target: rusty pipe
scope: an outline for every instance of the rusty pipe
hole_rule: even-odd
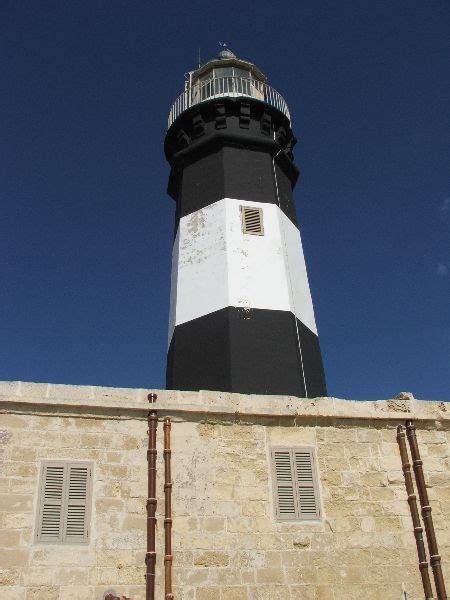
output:
[[[148,480],[147,515],[147,549],[145,558],[146,568],[146,600],[155,600],[155,580],[156,558],[155,529],[156,531],[156,508],[157,504],[156,493],[156,459],[157,455],[156,444],[156,439],[158,419],[157,410],[151,409],[148,414],[148,448],[147,452],[148,470]],[[157,400],[157,394],[151,393],[148,396],[149,403],[152,404]]]
[[[171,442],[170,438],[171,428],[171,419],[167,416],[164,420],[164,458],[165,480],[164,484],[165,504],[165,517],[164,521],[165,539],[165,555],[164,559],[165,575],[165,600],[173,600],[172,585],[172,564],[173,560],[172,549],[172,490],[171,467]]]
[[[422,583],[426,600],[431,600],[433,596],[424,541],[423,536],[423,527],[422,529],[417,503],[417,499],[415,494],[411,472],[411,465],[409,461],[409,457],[406,444],[406,437],[404,429],[401,424],[397,426],[397,441],[399,448],[402,464],[402,468],[404,476],[407,495],[407,500],[409,505],[413,526],[419,561],[419,568],[422,580]]]
[[[421,459],[416,434],[416,429],[413,421],[407,419],[406,426],[407,436],[410,448],[415,478],[421,506],[422,517],[425,528],[430,558],[430,562],[432,569],[436,590],[438,600],[447,600],[447,596],[443,576],[441,562],[441,558],[439,554],[432,516],[432,509],[429,502],[425,481],[423,469],[423,462]]]

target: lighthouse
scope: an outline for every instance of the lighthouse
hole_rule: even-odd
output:
[[[282,96],[268,84],[266,77],[254,64],[238,58],[224,45],[218,56],[187,75],[184,90],[171,107],[164,151],[171,168],[167,192],[176,202],[172,271],[166,384],[168,389],[193,390],[214,390],[252,394],[278,394],[312,398],[326,395],[325,377],[298,222],[292,194],[299,173],[293,159],[294,138],[288,106]]]

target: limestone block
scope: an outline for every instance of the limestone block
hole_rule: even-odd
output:
[[[29,549],[17,548],[0,548],[0,564],[3,569],[11,567],[21,567],[27,564]]]
[[[59,600],[94,600],[94,588],[86,586],[65,586],[60,588],[60,593]],[[102,598],[104,596],[97,596],[98,598]],[[135,598],[132,599],[135,600]]]
[[[318,448],[318,454],[326,458],[331,457],[335,460],[339,458],[341,459],[345,458],[345,445],[336,443],[320,443],[319,441]]]
[[[375,501],[383,502],[391,500],[395,497],[396,490],[390,487],[372,487],[368,490],[369,492],[369,499]],[[402,490],[402,494],[407,493]]]
[[[123,512],[124,508],[124,500],[117,498],[100,498],[95,502],[95,506],[97,511],[100,516],[102,513],[113,512]]]
[[[28,495],[16,494],[0,494],[0,507],[5,511],[18,511],[27,511],[31,510],[32,506],[32,496]]]
[[[205,440],[216,439],[220,436],[221,428],[218,423],[202,422],[197,425],[196,430],[198,435],[200,439]]]
[[[11,512],[9,513],[3,513],[2,523],[1,527],[7,529],[28,529],[32,527],[33,516],[31,512]]]
[[[54,583],[54,579],[58,584],[61,580],[55,575],[53,567],[30,567],[25,569],[22,575],[22,579],[21,584],[27,587],[40,586],[48,586]],[[84,575],[86,579],[86,574],[84,574]]]
[[[220,588],[216,587],[198,587],[196,591],[195,600],[217,600],[220,596]]]
[[[320,585],[315,588],[315,600],[333,600],[335,599],[334,592],[334,586],[328,586]],[[299,595],[299,600],[300,600],[301,597]],[[300,594],[301,592],[301,587],[300,589]]]
[[[114,480],[123,480],[127,481],[129,476],[129,469],[126,465],[108,464],[98,465],[98,476],[102,478]]]
[[[108,550],[102,550],[95,553],[96,562],[97,566],[101,567],[122,568],[129,565],[134,566],[134,557],[133,553],[131,549],[125,550],[121,550],[120,552],[110,549]]]
[[[35,430],[32,435],[27,431],[21,431],[20,436],[20,446],[30,446],[35,447],[40,446],[48,448],[61,448],[63,445],[61,441],[61,435],[59,431],[49,431]]]
[[[19,394],[20,385],[20,382],[16,381],[1,381],[0,384],[0,395],[3,396],[15,396]]]
[[[19,545],[21,537],[21,530],[13,529],[0,529],[0,547],[11,548],[15,546]]]
[[[291,568],[285,568],[285,575],[286,583],[291,584],[314,584],[318,583],[318,568],[311,566],[298,565]]]
[[[175,575],[175,579],[176,579],[178,583],[181,583],[185,586],[191,586],[196,587],[200,585],[204,585],[208,583],[214,583],[214,579],[211,575],[210,569],[195,569],[183,569],[180,573]]]
[[[63,545],[53,545],[47,544],[44,546],[35,546],[31,548],[30,565],[47,567],[56,566],[60,568],[66,566],[72,566],[78,568],[85,568],[94,564],[94,554],[91,548],[84,546],[73,545],[69,546]]]
[[[225,530],[225,519],[220,517],[209,517],[204,519],[201,525],[201,529],[207,532],[215,532],[213,533],[222,532]]]
[[[241,570],[240,571],[241,582],[243,585],[254,584],[255,582],[255,574],[254,570],[251,570],[243,569]]]
[[[361,485],[361,480],[360,473],[355,471],[341,471],[341,476],[342,486],[347,487],[353,487]]]
[[[3,587],[1,591],[2,596],[2,600],[24,600],[25,589],[22,587],[13,587],[7,586],[9,587]]]
[[[0,417],[1,428],[4,429],[14,428],[23,429],[28,429],[28,421],[26,415],[8,414],[3,413]]]
[[[12,568],[10,569],[6,569],[2,567],[0,573],[0,586],[7,586],[12,587],[18,585],[20,580],[21,570]]]
[[[210,567],[214,566],[223,567],[228,566],[230,558],[228,554],[223,552],[213,551],[207,552],[194,552],[194,566],[206,567]]]
[[[368,457],[372,455],[373,449],[372,450],[373,444],[366,443],[360,442],[355,442],[349,443],[344,444],[344,452],[346,457],[353,459],[357,458],[359,459]]]
[[[220,585],[221,587],[228,586],[234,586],[241,585],[242,581],[241,574],[237,571],[233,569],[228,568],[216,567],[212,567],[210,570],[209,580],[211,584],[216,585]]]
[[[52,384],[44,383],[18,382],[18,395],[23,398],[47,398],[49,394],[49,391],[52,386]],[[65,386],[70,388],[71,386]]]
[[[11,460],[18,461],[32,462],[36,460],[36,451],[34,448],[26,447],[11,447]]]
[[[226,528],[227,532],[234,533],[250,533],[254,531],[259,531],[255,527],[255,519],[248,517],[238,517],[234,518],[226,518]]]
[[[273,532],[274,528],[273,523],[273,518],[265,516],[263,517],[254,517],[252,520],[252,528],[248,531],[252,531],[256,533],[269,533]]]
[[[37,474],[37,465],[33,463],[13,462],[9,462],[5,464],[5,468],[4,472],[6,476],[11,477],[21,477],[36,478]]]
[[[281,584],[285,583],[285,575],[282,569],[276,568],[264,567],[266,568],[256,570],[256,582],[259,584]]]
[[[62,399],[79,400],[86,403],[94,397],[94,388],[90,386],[67,385],[61,384],[49,384],[47,392],[48,399]]]
[[[316,432],[314,427],[302,427],[271,427],[269,430],[269,440],[272,445],[314,445],[316,442]]]
[[[262,585],[258,586],[249,586],[248,591],[249,589],[249,600],[272,600],[276,599],[282,600],[290,598],[290,591],[289,586],[285,585]]]
[[[446,431],[440,431],[433,429],[429,430],[425,429],[416,429],[416,433],[420,449],[424,445],[430,446],[434,444],[444,444],[448,442],[447,438]]]
[[[132,600],[145,600],[145,585],[127,585],[125,591],[121,593],[124,594]],[[162,589],[161,591],[157,597],[162,597]],[[95,600],[99,596],[94,596]]]
[[[268,501],[254,500],[250,500],[242,504],[242,516],[269,516],[270,512],[270,507]]]
[[[248,592],[246,587],[242,586],[225,586],[221,588],[221,600],[248,600]]]
[[[255,500],[259,500],[263,501],[267,499],[268,494],[268,490],[266,486],[246,486],[248,487],[233,486],[231,496],[233,499],[241,501]]]
[[[59,587],[55,586],[39,586],[35,587],[28,587],[26,593],[25,600],[59,600],[59,595],[60,591]]]
[[[314,600],[317,598],[316,593],[316,586],[300,585],[294,585],[290,587],[290,600]]]
[[[426,445],[425,448],[428,448],[428,454],[429,456],[438,457],[446,457],[450,456],[450,447],[448,443],[443,443],[439,444],[431,444],[427,447]]]
[[[379,442],[381,438],[381,434],[380,430],[374,428],[370,427],[359,428],[356,432],[356,436],[359,442],[366,443],[375,443],[375,444]],[[392,432],[389,432],[389,440],[393,440],[393,435],[396,435]]]
[[[327,427],[322,430],[322,433],[324,433],[326,442],[333,444],[333,443],[348,444],[356,443],[357,439],[357,430],[353,427]]]

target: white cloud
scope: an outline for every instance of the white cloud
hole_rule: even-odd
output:
[[[450,197],[446,197],[448,198],[445,198],[440,206],[440,209],[439,209],[441,213],[446,214],[450,213]]]
[[[436,274],[440,276],[447,276],[449,272],[449,271],[448,267],[444,264],[439,262],[436,268]]]

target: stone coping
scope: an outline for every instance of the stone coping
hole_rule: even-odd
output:
[[[111,418],[145,418],[149,408],[147,397],[149,392],[157,393],[157,401],[153,406],[161,416],[169,414],[184,420],[188,418],[212,419],[221,415],[236,420],[243,420],[247,417],[276,418],[295,418],[377,420],[393,420],[398,422],[405,419],[450,423],[450,402],[417,400],[409,393],[402,392],[393,399],[370,401],[347,400],[330,397],[308,399],[289,396],[278,396],[250,395],[212,391],[199,391],[153,390],[24,382],[0,382],[0,412],[9,412],[95,416],[102,415]]]

